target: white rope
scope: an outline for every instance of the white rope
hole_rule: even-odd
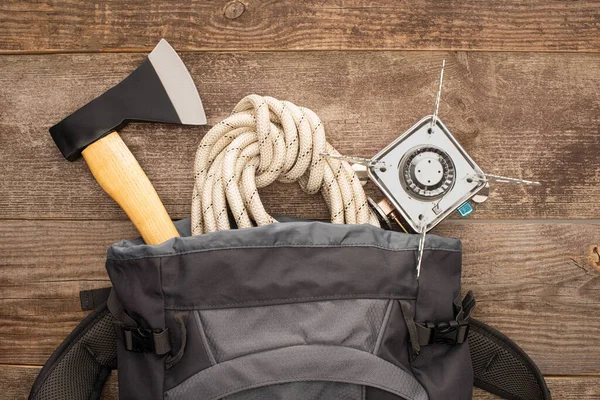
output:
[[[191,217],[193,235],[219,230],[229,229],[228,206],[238,227],[243,228],[278,222],[266,212],[257,191],[277,180],[285,183],[298,182],[305,193],[314,194],[320,191],[328,206],[333,223],[361,224],[366,222],[379,227],[379,222],[368,205],[365,193],[354,171],[347,162],[325,157],[321,154],[340,155],[326,140],[323,124],[313,111],[275,98],[250,95],[240,101],[234,109],[231,116],[212,127],[199,144],[195,160],[195,183],[193,193]]]

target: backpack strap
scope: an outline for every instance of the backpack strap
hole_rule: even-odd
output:
[[[93,400],[100,399],[102,389],[112,370],[117,368],[116,334],[113,324],[114,319],[105,303],[92,312],[82,321],[53,353],[40,372],[34,383],[29,396],[29,400],[52,400],[69,399],[80,400],[89,399]]]
[[[537,399],[544,400],[551,399],[551,395],[541,372],[534,362],[520,347],[505,335],[481,321],[471,318],[468,340],[474,373],[474,385],[480,388],[509,400],[520,400]]]
[[[94,400],[99,399],[104,385],[112,369],[116,369],[116,336],[114,326],[116,321],[105,302],[81,322],[52,355],[40,372],[32,388],[29,400],[57,400],[66,398],[76,400]],[[531,358],[510,339],[495,329],[470,317],[468,340],[475,378],[473,385],[509,400],[550,400],[551,396],[543,376]],[[100,299],[107,301],[109,291],[102,289],[96,293],[87,293],[96,301]],[[119,303],[110,304],[116,314],[120,316]]]

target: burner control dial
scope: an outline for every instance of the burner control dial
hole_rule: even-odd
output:
[[[400,177],[403,182],[405,189],[411,194],[418,198],[432,200],[439,198],[449,191],[453,186],[455,174],[455,168],[453,162],[445,152],[437,147],[429,146],[422,146],[411,150],[407,153],[401,162]]]

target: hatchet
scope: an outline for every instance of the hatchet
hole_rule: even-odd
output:
[[[144,62],[124,80],[52,127],[49,132],[67,161],[74,161],[82,155],[97,182],[121,207],[132,221],[147,244],[158,244],[179,235],[153,186],[135,158],[116,131],[131,120],[196,125],[206,125],[206,119],[201,100],[191,76],[180,58],[164,38],[159,43]]]

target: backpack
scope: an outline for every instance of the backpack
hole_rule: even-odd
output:
[[[460,240],[427,235],[420,275],[415,274],[419,236],[384,230],[368,225],[340,225],[318,222],[286,222],[251,228],[216,232],[190,237],[188,219],[177,224],[183,236],[155,246],[146,245],[140,240],[118,242],[108,249],[106,267],[114,288],[81,292],[83,309],[95,308],[55,351],[41,371],[30,392],[30,399],[100,399],[103,385],[118,362],[119,397],[123,399],[196,399],[209,400],[296,399],[383,400],[470,399],[474,385],[508,399],[551,399],[542,374],[529,357],[504,335],[471,317],[476,298],[469,292],[461,298],[461,245]]]

